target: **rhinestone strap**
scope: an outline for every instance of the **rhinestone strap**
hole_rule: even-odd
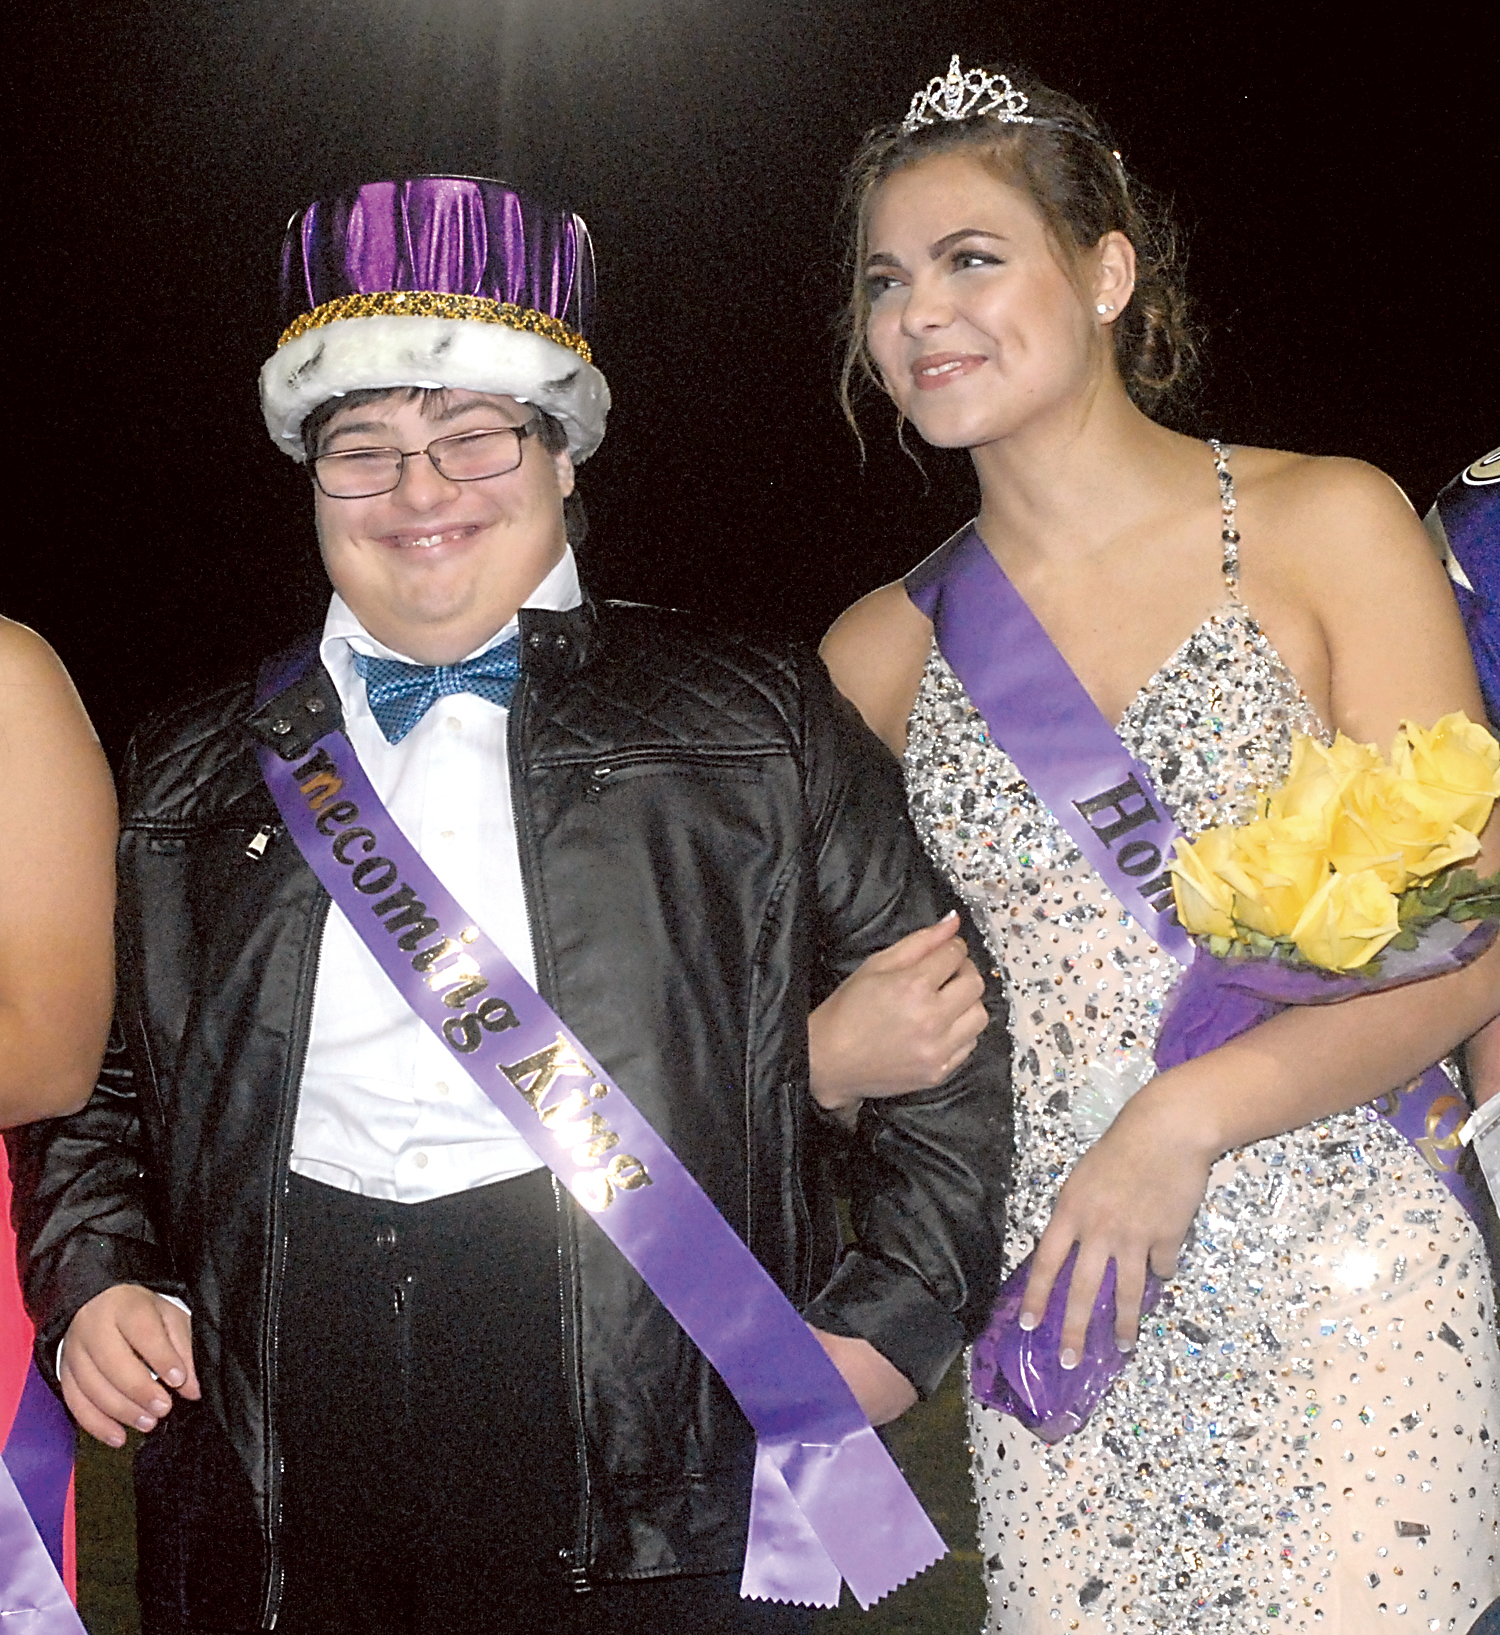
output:
[[[1237,506],[1233,478],[1228,466],[1228,460],[1233,451],[1213,437],[1207,440],[1213,453],[1219,486],[1221,508],[1222,574],[1232,595],[1237,599],[1240,573],[1239,554],[1240,533],[1237,529],[1235,515]]]

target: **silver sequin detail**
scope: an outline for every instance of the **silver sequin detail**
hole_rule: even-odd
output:
[[[1495,1561],[1500,1373],[1490,1278],[1479,1233],[1407,1141],[1371,1112],[1359,1108],[1228,1155],[1216,1166],[1187,1251],[1126,1372],[1084,1430],[1052,1449],[986,1408],[970,1415],[992,1635],[1064,1630],[1183,1632],[1442,1630],[1463,1634],[1500,1589]],[[1076,1131],[1071,1103],[1089,1089],[1089,1062],[1124,1071],[1152,1046],[1176,967],[1121,908],[990,736],[951,669],[934,649],[910,721],[906,768],[911,809],[933,855],[972,904],[1009,991],[1014,1042],[1018,1182],[1009,1208],[1009,1265],[1028,1253],[1086,1139]],[[1131,704],[1119,729],[1128,748],[1146,762],[1187,833],[1252,814],[1254,793],[1286,775],[1292,731],[1320,732],[1314,712],[1236,594],[1237,539],[1224,539],[1230,600],[1181,646]]]

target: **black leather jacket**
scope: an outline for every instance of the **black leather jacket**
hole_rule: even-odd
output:
[[[864,1106],[849,1153],[856,1244],[845,1254],[822,1163],[834,1138],[806,1092],[808,1008],[869,954],[943,913],[953,901],[906,820],[899,768],[834,690],[812,654],[726,637],[688,616],[628,605],[585,606],[570,613],[523,612],[524,677],[511,712],[511,778],[540,990],[608,1068],[811,1322],[869,1340],[925,1392],[983,1324],[998,1283],[1011,1144],[1007,1038],[998,1018],[962,1069],[940,1090]],[[248,678],[155,719],[136,738],[123,774],[119,923],[121,1043],[82,1112],[10,1136],[26,1293],[47,1375],[71,1316],[96,1293],[125,1280],[181,1296],[192,1308],[203,1408],[179,1403],[137,1455],[143,1585],[160,1614],[243,1630],[270,1626],[279,1594],[275,1343],[283,1241],[279,1225],[327,896],[284,832],[257,769]],[[611,1244],[563,1197],[559,1204],[561,1297],[580,1475],[575,1536],[557,1542],[579,1588],[615,1577],[736,1570],[743,1556],[753,1436],[716,1375]],[[338,704],[320,667],[307,684]],[[273,834],[259,857],[246,846],[263,828]]]

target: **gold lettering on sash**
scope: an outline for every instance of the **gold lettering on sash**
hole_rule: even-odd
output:
[[[1458,1132],[1467,1117],[1467,1103],[1456,1095],[1450,1094],[1436,1098],[1427,1109],[1424,1135],[1416,1140],[1415,1144],[1433,1169],[1442,1172],[1451,1171],[1455,1165],[1446,1161],[1439,1155],[1462,1147]],[[1457,1121],[1449,1134],[1439,1137],[1438,1131],[1444,1119],[1451,1112],[1459,1114]]]
[[[329,772],[321,771],[299,786],[311,810],[317,813],[343,789],[343,780]]]
[[[632,1191],[654,1184],[644,1163],[633,1155],[618,1152],[602,1170],[593,1168],[606,1153],[619,1146],[619,1139],[603,1115],[592,1110],[593,1104],[603,1100],[610,1091],[561,1033],[555,1043],[511,1065],[499,1064],[500,1070],[534,1110],[542,1123],[581,1169],[567,1184],[581,1206],[597,1214],[610,1206],[618,1192]],[[558,1078],[586,1076],[592,1081],[547,1108],[542,1105]]]
[[[621,1154],[612,1159],[606,1172],[609,1179],[616,1188],[625,1191],[632,1191],[654,1184],[644,1164],[633,1155]]]
[[[592,1101],[600,1100],[609,1093],[607,1086],[596,1082],[584,1090],[577,1091],[551,1107],[539,1112],[539,1117],[544,1126],[555,1131],[560,1121],[579,1119],[588,1111]],[[565,1139],[559,1134],[559,1140]]]
[[[436,944],[417,953],[412,961],[413,968],[424,975],[430,972],[439,960],[462,953],[462,945],[445,936]],[[434,985],[429,978],[429,986]]]
[[[534,1110],[540,1113],[540,1106],[558,1076],[595,1078],[592,1069],[581,1060],[573,1046],[560,1033],[554,1043],[512,1065],[499,1064],[499,1069]]]
[[[574,1176],[568,1188],[578,1203],[591,1212],[598,1213],[609,1207],[613,1200],[613,1188],[606,1173],[598,1170],[583,1170]]]
[[[596,1214],[612,1205],[616,1191],[631,1191],[654,1184],[641,1161],[632,1155],[621,1154],[613,1158],[606,1170],[582,1170],[572,1178],[569,1188],[576,1200],[585,1208]]]

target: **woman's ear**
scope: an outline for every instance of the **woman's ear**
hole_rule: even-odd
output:
[[[1118,231],[1111,231],[1103,236],[1096,247],[1094,274],[1092,282],[1095,311],[1101,324],[1113,324],[1128,304],[1135,288],[1136,256],[1134,246],[1126,235]]]

